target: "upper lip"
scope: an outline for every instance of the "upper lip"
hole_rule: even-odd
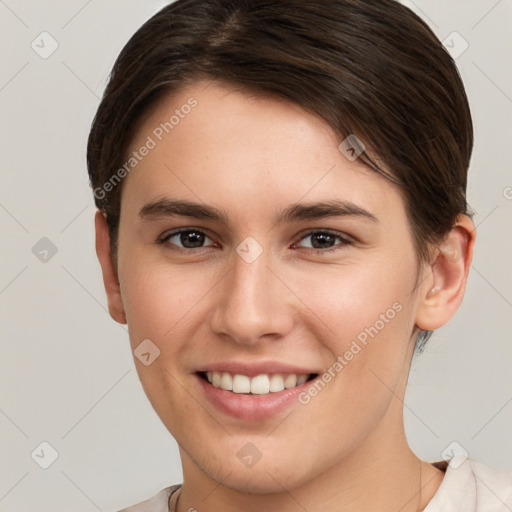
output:
[[[253,362],[238,360],[228,360],[204,365],[196,369],[196,372],[206,372],[210,371],[221,372],[226,372],[234,375],[240,374],[252,377],[263,374],[315,374],[320,372],[309,368],[296,366],[291,364],[277,361],[268,360],[264,360]]]

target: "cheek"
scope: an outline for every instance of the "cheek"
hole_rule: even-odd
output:
[[[315,336],[328,348],[332,359],[329,373],[335,376],[331,387],[337,390],[330,398],[341,405],[352,404],[353,414],[360,416],[358,421],[364,423],[364,417],[371,409],[376,413],[389,401],[389,387],[393,390],[402,375],[407,361],[410,335],[414,326],[414,308],[413,297],[410,293],[415,279],[415,258],[397,258],[390,254],[387,258],[380,257],[377,264],[368,260],[364,265],[356,264],[321,269],[301,274],[299,286],[304,302],[317,315]]]
[[[320,322],[325,325],[328,336],[344,343],[355,338],[366,329],[376,324],[379,331],[390,331],[393,323],[397,327],[409,316],[408,312],[413,297],[411,293],[415,277],[414,260],[399,260],[390,255],[388,259],[380,257],[376,263],[368,260],[363,263],[350,263],[346,265],[328,266],[319,265],[307,272],[297,272],[294,278],[290,275],[290,281],[297,283],[294,288],[298,295],[309,308],[315,312]]]
[[[150,258],[133,253],[120,272],[122,294],[128,321],[130,342],[133,351],[144,339],[150,339],[160,350],[159,356],[147,367],[135,360],[140,380],[147,396],[164,423],[173,432],[179,429],[178,418],[185,416],[190,405],[182,380],[186,377],[179,366],[185,351],[189,350],[189,341],[197,329],[191,324],[201,313],[201,303],[211,286],[210,279],[206,271],[196,270],[173,267],[167,262]]]
[[[171,338],[176,338],[185,330],[188,323],[194,316],[196,308],[211,286],[211,280],[208,271],[198,269],[193,272],[180,268],[171,268],[169,264],[161,260],[157,261],[133,257],[120,273],[122,294],[133,344],[138,339],[148,338],[161,341]]]

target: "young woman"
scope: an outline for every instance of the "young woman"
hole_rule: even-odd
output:
[[[408,9],[393,0],[271,0],[179,0],[157,13],[134,35],[119,56],[92,127],[88,149],[89,174],[96,201],[96,245],[112,318],[127,325],[141,383],[155,410],[179,445],[184,481],[125,511],[280,511],[480,512],[512,510],[512,474],[499,472],[458,454],[448,462],[430,463],[420,460],[408,446],[403,423],[403,399],[413,352],[454,315],[463,298],[475,241],[475,229],[464,193],[473,141],[472,124],[466,95],[454,62],[430,29]]]

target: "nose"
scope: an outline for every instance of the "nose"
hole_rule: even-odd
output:
[[[224,277],[214,296],[215,303],[210,319],[211,328],[216,335],[231,339],[238,344],[249,346],[261,343],[261,339],[276,340],[285,336],[291,331],[294,321],[294,303],[295,297],[280,276],[275,264],[273,266],[271,255],[265,251],[254,261],[250,262],[234,253],[232,268]]]

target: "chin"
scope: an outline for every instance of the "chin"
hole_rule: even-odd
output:
[[[285,460],[276,451],[268,457],[263,457],[250,467],[241,462],[234,452],[232,462],[228,464],[229,457],[224,453],[215,458],[215,465],[210,464],[202,465],[202,469],[210,478],[235,491],[256,494],[269,494],[282,493],[284,489],[290,490],[304,484],[312,478],[310,471],[302,469],[304,465],[291,456],[291,460]]]
[[[278,471],[266,471],[265,468],[257,469],[253,468],[245,471],[241,475],[240,471],[233,470],[231,474],[218,481],[222,481],[222,485],[235,491],[246,493],[268,495],[281,493],[285,490],[290,490],[300,485],[303,482],[293,480]],[[306,476],[303,481],[307,481]]]

